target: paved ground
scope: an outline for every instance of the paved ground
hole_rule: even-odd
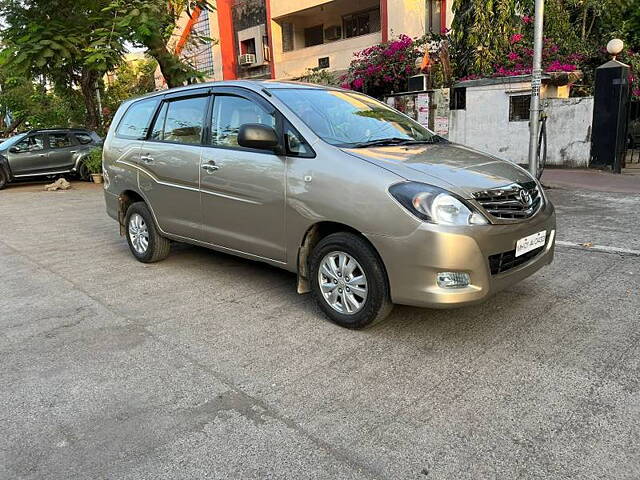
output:
[[[343,330],[322,319],[308,296],[295,295],[295,277],[274,268],[189,246],[178,246],[166,261],[148,267],[133,261],[113,222],[105,216],[100,190],[91,185],[65,192],[45,193],[38,187],[11,187],[0,194],[0,479],[179,479],[183,478],[248,479],[414,479],[555,478],[640,479],[640,258],[560,246],[554,264],[480,306],[452,311],[432,311],[398,306],[387,322],[363,333]],[[639,195],[551,190],[559,209],[559,240],[576,244],[589,242],[640,250]]]
[[[640,168],[634,165],[635,168],[625,168],[622,174],[615,174],[605,171],[590,169],[578,169],[546,168],[543,175],[543,181],[545,185],[561,188],[574,189],[607,192],[640,194]]]

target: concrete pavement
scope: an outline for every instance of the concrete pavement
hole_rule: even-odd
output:
[[[295,294],[295,276],[275,268],[194,247],[178,245],[166,261],[146,266],[133,260],[113,221],[106,217],[99,187],[85,184],[70,191],[46,193],[35,187],[11,187],[0,192],[0,334],[0,479],[122,478],[127,479],[267,479],[387,479],[578,478],[637,479],[640,469],[640,257],[559,247],[554,264],[479,306],[447,312],[397,306],[389,320],[363,333],[344,330],[324,320],[309,297]],[[639,196],[554,189],[548,192],[557,205],[560,241],[625,246],[640,250]]]

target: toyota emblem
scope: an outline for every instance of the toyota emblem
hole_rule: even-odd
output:
[[[521,189],[519,193],[520,200],[522,204],[526,206],[530,206],[532,202],[532,199],[530,194],[527,190],[523,189]]]

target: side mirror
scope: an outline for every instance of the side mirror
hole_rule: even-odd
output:
[[[14,146],[13,148],[12,146],[9,150],[10,153],[19,153],[22,151],[19,148]]]
[[[237,139],[238,145],[247,148],[266,150],[272,150],[280,144],[275,130],[271,127],[260,124],[245,124],[240,127]]]

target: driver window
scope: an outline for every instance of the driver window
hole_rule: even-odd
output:
[[[44,135],[32,135],[21,141],[15,146],[21,153],[39,151],[44,149]]]
[[[223,146],[234,147],[238,146],[237,139],[240,127],[245,124],[257,123],[275,128],[276,124],[275,116],[267,111],[260,105],[248,99],[241,97],[229,95],[220,95],[215,97],[212,122],[211,145],[216,146]]]

